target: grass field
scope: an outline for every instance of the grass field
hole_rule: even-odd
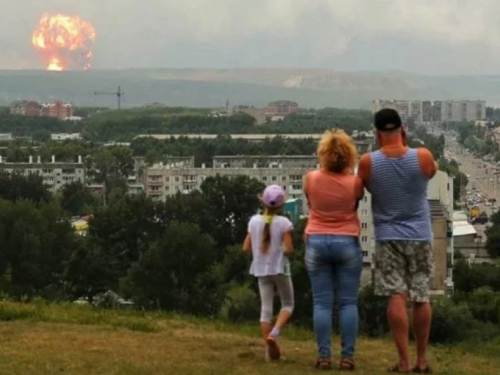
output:
[[[157,313],[146,314],[135,312],[106,311],[70,305],[49,305],[42,302],[27,304],[0,302],[0,374],[171,374],[240,374],[244,375],[270,373],[278,375],[312,374],[317,372],[312,366],[315,359],[315,348],[311,333],[303,329],[289,328],[281,342],[285,360],[278,363],[267,363],[263,361],[264,348],[258,337],[257,326],[230,324]],[[500,374],[500,345],[500,341],[480,346],[471,344],[452,347],[432,347],[430,359],[436,373],[457,375],[464,374]],[[361,338],[358,345],[357,374],[386,374],[386,368],[394,362],[395,356],[392,344],[389,340],[374,340]]]

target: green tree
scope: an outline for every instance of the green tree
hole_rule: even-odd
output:
[[[11,294],[18,296],[25,294],[32,296],[38,294],[48,285],[61,285],[61,277],[64,265],[72,251],[74,247],[73,241],[74,235],[70,226],[63,218],[59,209],[52,205],[42,205],[38,207],[31,201],[0,201],[0,274],[5,281],[8,273],[8,287]]]
[[[202,193],[210,211],[214,228],[214,237],[220,248],[223,249],[230,245],[240,243],[247,233],[247,226],[249,218],[256,213],[259,206],[258,194],[261,194],[265,186],[257,180],[244,176],[239,176],[232,178],[225,176],[208,177],[201,186]]]
[[[85,297],[91,304],[96,295],[111,289],[118,287],[118,279],[120,276],[117,272],[116,260],[111,252],[99,245],[93,242],[92,238],[80,238],[77,242],[75,249],[66,265],[63,275],[63,279],[68,293],[76,298]]]
[[[20,174],[14,173],[0,173],[0,199],[6,199],[4,200],[14,201],[26,199],[31,200],[37,204],[50,201],[51,195],[43,184],[42,178],[36,175],[30,175],[26,177]]]
[[[208,235],[200,233],[199,228],[195,225],[187,223],[171,222],[167,227],[162,240],[154,243],[148,251],[144,254],[136,265],[131,268],[126,283],[129,292],[137,303],[146,307],[158,307],[169,310],[183,311],[193,313],[204,314],[203,306],[211,301],[205,301],[205,291],[200,282],[203,278],[202,275],[209,273],[216,257],[216,248],[214,240]]]
[[[96,203],[96,199],[88,189],[85,185],[78,181],[66,185],[63,187],[62,192],[61,207],[65,210],[71,214],[76,216],[90,213],[93,211],[89,211]]]

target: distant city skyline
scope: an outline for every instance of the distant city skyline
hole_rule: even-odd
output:
[[[0,0],[0,69],[44,69],[31,43],[31,34],[43,13],[61,13],[81,16],[95,25],[97,37],[95,43],[93,69],[150,68],[221,68],[310,67],[329,68],[340,71],[400,71],[434,75],[465,74],[500,74],[500,25],[495,21],[500,9],[500,3],[493,0],[465,0],[458,2],[451,0],[421,0],[414,2],[399,0],[316,0],[255,0],[250,2],[241,0],[192,0],[185,2],[174,0],[88,0],[84,2],[73,0],[40,0],[29,3]]]

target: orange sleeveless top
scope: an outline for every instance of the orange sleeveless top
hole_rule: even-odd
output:
[[[307,226],[305,231],[307,235],[319,234],[359,236],[360,232],[360,224],[357,212],[357,201],[355,189],[356,176],[352,175],[344,175],[324,172],[317,169],[317,171],[309,172],[307,176],[307,196],[309,208],[309,214]]]

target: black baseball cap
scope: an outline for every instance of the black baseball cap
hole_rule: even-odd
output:
[[[375,114],[375,118],[374,123],[377,130],[382,131],[391,131],[399,128],[403,125],[400,117],[397,111],[389,108],[384,108],[386,109],[382,109]]]

